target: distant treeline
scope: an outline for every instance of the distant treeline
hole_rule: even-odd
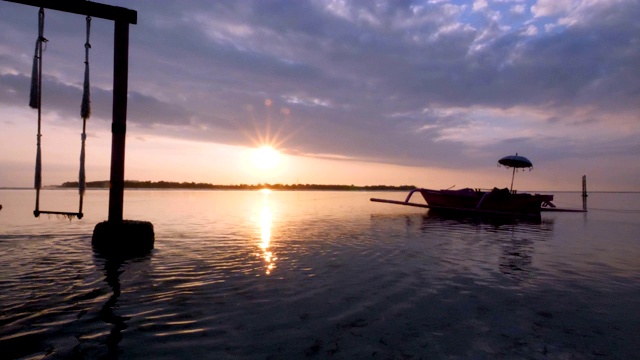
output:
[[[174,182],[160,181],[156,182],[150,181],[143,181],[125,180],[125,188],[158,189],[199,189],[222,190],[258,190],[262,189],[281,190],[285,191],[306,190],[350,191],[391,191],[395,190],[402,191],[414,190],[416,187],[412,185],[393,186],[383,185],[362,186],[350,185],[333,185],[311,184],[249,184],[227,185],[218,185],[207,183],[183,182]],[[87,188],[109,188],[109,181],[92,181],[86,183]],[[78,188],[78,182],[65,182],[59,187],[66,188]]]

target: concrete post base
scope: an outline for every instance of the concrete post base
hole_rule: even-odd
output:
[[[154,247],[155,236],[152,223],[147,221],[124,220],[121,222],[115,222],[103,221],[95,226],[92,238],[92,245],[95,251],[106,256],[129,257],[143,256],[149,253]]]

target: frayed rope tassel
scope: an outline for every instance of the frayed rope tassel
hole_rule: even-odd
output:
[[[91,17],[87,16],[86,20],[87,24],[86,29],[85,58],[85,70],[83,87],[83,91],[80,114],[83,120],[83,131],[81,135],[81,143],[82,141],[80,159],[79,182],[79,192],[81,196],[85,194],[86,188],[85,161],[86,124],[87,119],[91,116],[90,82],[89,51],[91,47],[90,42],[90,29]],[[80,203],[80,209],[82,209],[82,197]]]
[[[38,109],[39,105],[39,85],[38,87],[39,79],[39,52],[38,50],[40,43],[39,39],[36,43],[36,48],[33,61],[31,82],[30,93],[29,106],[34,109]]]
[[[36,41],[33,62],[29,105],[31,108],[38,109],[40,108],[41,94],[42,60],[43,44],[49,41],[44,36],[44,9],[40,7],[38,19],[38,37]]]

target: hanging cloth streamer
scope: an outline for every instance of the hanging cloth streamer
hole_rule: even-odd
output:
[[[42,60],[43,46],[48,40],[43,36],[44,30],[44,9],[40,7],[38,19],[38,37],[35,44],[35,49],[33,61],[29,106],[34,109],[40,109],[41,93]]]
[[[91,48],[90,39],[90,35],[91,17],[87,15],[86,22],[86,32],[85,53],[85,68],[83,89],[83,93],[81,107],[81,117],[84,119],[88,119],[91,114],[90,85],[89,58],[89,51]]]
[[[40,7],[38,18],[38,37],[36,41],[33,63],[29,106],[38,110],[37,123],[38,128],[37,135],[37,147],[34,186],[36,190],[36,208],[34,213],[37,217],[39,213],[39,197],[42,184],[41,136],[41,121],[42,115],[41,111],[42,85],[42,55],[44,50],[43,46],[48,40],[44,36],[44,20],[45,16],[44,9]]]
[[[83,199],[86,189],[85,160],[86,125],[86,121],[90,117],[91,113],[90,87],[89,52],[91,47],[90,42],[90,32],[91,16],[86,16],[86,31],[85,54],[85,67],[83,91],[80,114],[83,120],[83,128],[81,136],[81,149],[80,158],[79,181],[79,192],[80,196],[79,209],[79,213],[82,213]]]

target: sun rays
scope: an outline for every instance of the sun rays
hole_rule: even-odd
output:
[[[282,153],[284,149],[283,145],[294,133],[291,126],[290,121],[291,110],[286,107],[280,107],[274,115],[275,104],[273,100],[267,98],[264,101],[264,114],[261,116],[264,120],[257,119],[254,107],[248,104],[245,109],[248,113],[251,125],[250,128],[243,129],[243,133],[251,142],[254,147],[251,151],[251,162],[254,168],[264,171],[275,170],[282,162]]]

